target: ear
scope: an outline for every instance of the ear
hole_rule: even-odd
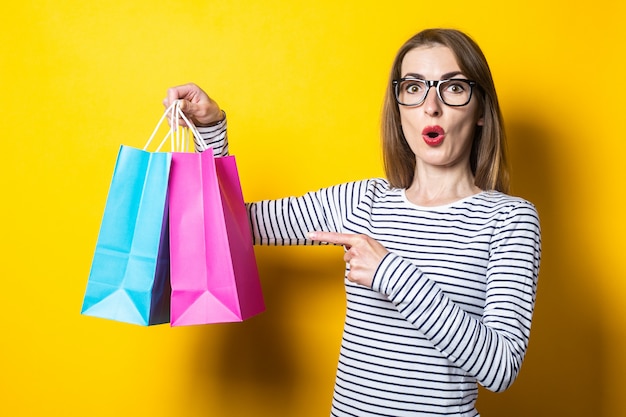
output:
[[[477,126],[484,126],[484,117],[481,116],[477,121]]]

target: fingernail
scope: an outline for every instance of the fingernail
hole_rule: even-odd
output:
[[[316,233],[314,232],[308,232],[307,235],[308,239],[313,240],[315,239],[316,235]]]

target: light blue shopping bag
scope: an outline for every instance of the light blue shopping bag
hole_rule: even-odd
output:
[[[119,151],[108,195],[82,307],[81,314],[146,326],[169,322],[170,298],[168,221],[167,199],[168,181],[171,164],[171,153],[151,152],[122,145]]]

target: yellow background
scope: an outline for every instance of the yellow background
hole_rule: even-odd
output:
[[[167,86],[193,81],[205,88],[228,111],[232,153],[237,155],[246,200],[298,194],[334,183],[382,175],[378,130],[383,91],[393,56],[403,41],[424,27],[455,27],[470,33],[482,47],[492,67],[508,129],[513,167],[513,192],[536,203],[542,219],[544,251],[537,306],[528,355],[518,381],[503,395],[481,391],[479,406],[483,416],[625,416],[626,364],[625,184],[624,83],[625,8],[622,1],[466,1],[429,2],[181,0],[19,1],[3,6],[0,21],[1,44],[0,113],[4,145],[0,173],[2,200],[1,279],[0,416],[327,416],[344,310],[340,248],[256,248],[268,312],[243,323],[171,328],[167,325],[147,328],[83,316],[79,312],[115,158],[120,144],[142,147],[160,116]]]

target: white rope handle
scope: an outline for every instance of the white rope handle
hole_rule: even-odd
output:
[[[196,143],[202,152],[208,149],[197,128],[187,117],[181,109],[181,100],[176,100],[164,112],[148,140],[142,150],[146,150],[153,140],[168,114],[170,115],[170,128],[165,136],[157,147],[156,151],[158,153],[169,137],[171,140],[171,147],[172,151],[185,151],[187,147],[187,140],[185,132],[186,129],[180,129],[179,118],[182,118],[193,135]]]
[[[156,135],[163,122],[168,114],[169,113],[171,113],[174,108],[176,103],[173,103],[173,104],[169,106],[160,119],[151,135],[146,143],[143,148],[143,150],[146,150]],[[158,148],[159,150],[165,141],[170,135],[172,131],[172,129],[170,129]]]
[[[178,116],[184,120],[187,126],[195,138],[194,142],[198,145],[201,151],[204,151],[208,149],[208,147],[202,138],[196,126],[191,122],[180,108],[180,103],[176,108]],[[183,134],[182,152],[186,149],[185,138]]]

